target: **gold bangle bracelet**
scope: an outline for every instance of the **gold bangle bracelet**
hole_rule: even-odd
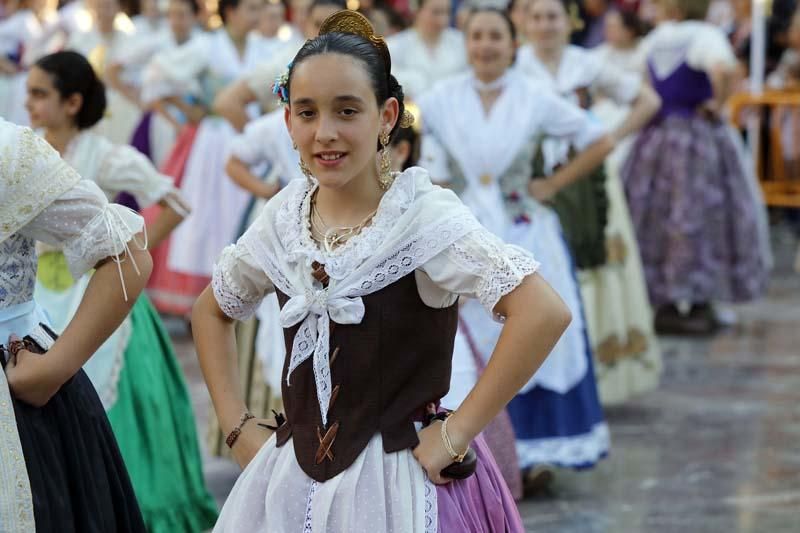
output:
[[[460,454],[456,452],[453,446],[447,431],[447,425],[451,415],[443,421],[441,428],[441,437],[444,444],[446,450],[451,457],[451,458],[455,463],[459,463],[463,462],[466,455],[469,450],[469,445],[464,452]]]

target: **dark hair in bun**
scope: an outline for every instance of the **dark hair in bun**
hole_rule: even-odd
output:
[[[228,10],[239,8],[240,0],[219,0],[218,5],[218,14],[223,24],[227,24],[228,20],[227,21]]]
[[[389,98],[394,97],[399,101],[399,110],[398,119],[390,135],[393,139],[400,125],[400,119],[405,111],[403,89],[397,80],[390,72],[390,58],[387,50],[381,48],[369,40],[359,35],[348,33],[332,32],[323,34],[306,42],[295,57],[289,70],[287,87],[287,98],[290,98],[291,79],[294,71],[303,61],[313,56],[332,53],[346,55],[357,59],[363,64],[371,82],[378,106],[382,106]]]
[[[82,105],[75,118],[75,125],[82,130],[92,127],[103,118],[107,106],[105,87],[86,58],[77,52],[69,51],[62,51],[42,57],[35,63],[36,67],[49,74],[55,87],[63,100],[75,94],[80,94],[82,98]]]

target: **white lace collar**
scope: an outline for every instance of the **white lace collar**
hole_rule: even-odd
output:
[[[297,262],[309,265],[315,261],[325,266],[326,272],[332,280],[340,280],[374,254],[385,240],[386,233],[414,200],[416,192],[416,179],[421,169],[416,168],[398,174],[390,189],[383,194],[371,224],[349,240],[342,246],[331,251],[322,250],[311,237],[310,224],[311,200],[319,185],[310,183],[306,180],[300,180],[287,201],[276,221],[282,240],[283,247]]]

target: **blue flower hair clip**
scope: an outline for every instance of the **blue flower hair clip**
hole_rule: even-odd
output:
[[[272,93],[278,96],[282,104],[289,104],[288,92],[289,72],[293,63],[289,63],[285,72],[278,76],[275,80],[272,86]]]

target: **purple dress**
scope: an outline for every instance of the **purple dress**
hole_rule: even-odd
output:
[[[651,61],[650,72],[654,87],[664,102],[661,112],[637,139],[621,172],[640,249],[651,302],[656,308],[676,302],[748,301],[762,295],[766,288],[768,276],[767,261],[759,251],[760,236],[757,207],[749,190],[747,172],[728,128],[724,122],[701,115],[696,109],[713,95],[712,85],[705,72],[692,68],[685,60],[676,68],[660,79]]]

